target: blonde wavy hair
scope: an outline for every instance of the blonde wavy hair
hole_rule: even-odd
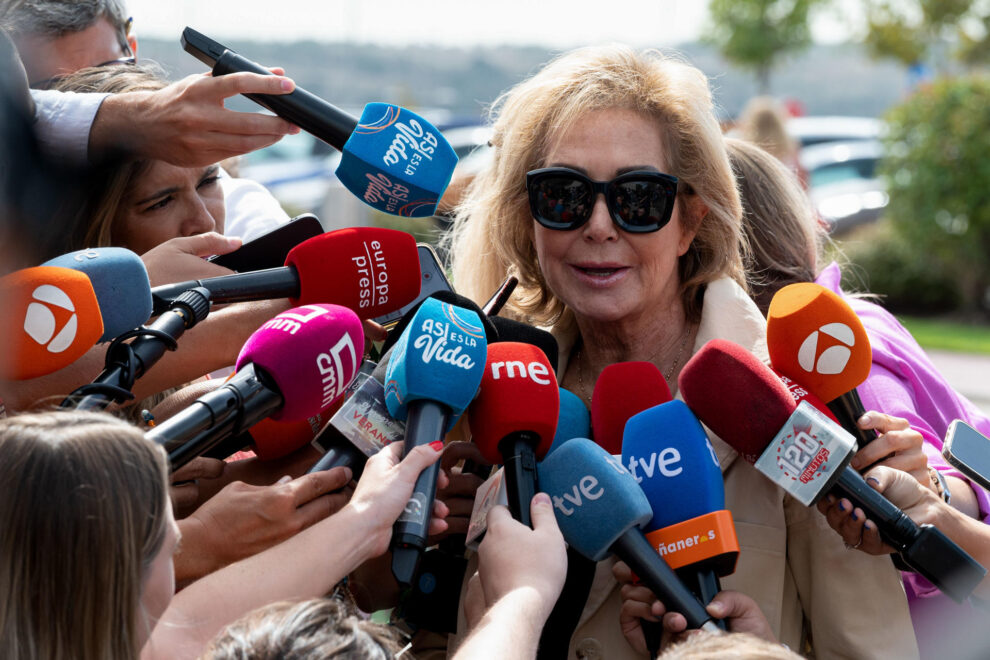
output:
[[[519,287],[508,307],[510,314],[533,323],[548,324],[565,322],[566,306],[549,289],[540,268],[533,242],[534,230],[525,185],[525,172],[544,166],[545,155],[557,138],[586,113],[608,109],[631,109],[657,122],[662,136],[668,171],[682,181],[678,203],[683,205],[683,192],[696,193],[708,208],[691,245],[678,264],[681,297],[688,319],[700,319],[702,292],[707,283],[728,275],[745,288],[745,276],[740,251],[744,240],[740,229],[741,208],[706,78],[698,69],[653,50],[638,52],[622,45],[582,48],[560,56],[535,75],[502,95],[492,107],[494,157],[489,167],[473,180],[456,212],[453,230],[446,240],[452,256],[453,279],[458,292],[480,302],[487,298],[510,272],[519,278]]]

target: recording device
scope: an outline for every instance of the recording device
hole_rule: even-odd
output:
[[[682,401],[672,400],[635,415],[625,424],[622,461],[647,496],[655,514],[645,527],[646,538],[689,588],[707,605],[721,589],[719,578],[734,573],[739,546],[731,513],[725,508],[724,486],[718,458],[701,424]]]
[[[140,257],[132,251],[117,247],[101,247],[75,251],[52,259],[41,265],[67,268],[85,273],[91,282],[100,307],[104,330],[99,342],[108,341],[147,322],[151,316],[152,306],[150,283],[146,268]]]
[[[387,407],[393,418],[406,421],[404,455],[418,446],[440,440],[474,397],[485,369],[487,350],[485,331],[480,317],[472,311],[428,297],[421,305],[393,347],[386,373],[385,388]],[[435,463],[421,473],[403,513],[395,524],[391,545],[393,574],[401,585],[411,585],[417,573],[419,561],[425,546],[440,464]]]
[[[209,290],[211,302],[217,304],[270,299],[287,297],[293,305],[329,303],[349,307],[364,318],[371,318],[403,306],[418,295],[420,279],[415,240],[408,233],[388,229],[364,227],[341,229],[308,239],[290,250],[283,267],[196,280],[160,286],[152,289],[155,313],[167,308],[171,300],[195,286]]]
[[[622,453],[625,424],[630,417],[647,409],[671,400],[669,387],[659,370],[653,363],[644,361],[631,361],[611,364],[604,368],[595,384],[592,396],[591,421],[593,436],[596,443],[612,455],[618,455]]]
[[[689,591],[646,539],[641,528],[655,516],[646,496],[620,461],[590,440],[577,438],[564,443],[540,464],[539,477],[542,490],[550,495],[561,532],[569,545],[592,561],[599,561],[612,553],[624,560],[645,585],[671,610],[685,615],[689,627],[713,631],[718,629],[697,598]]]
[[[434,215],[438,202],[449,182],[457,161],[456,154],[437,128],[420,116],[396,105],[381,103],[368,103],[359,120],[302,88],[297,87],[293,92],[283,95],[246,94],[249,98],[343,152],[335,174],[353,194],[377,210],[398,216],[425,217]],[[182,48],[210,67],[214,76],[244,71],[273,76],[270,71],[187,26],[181,36]]]
[[[482,307],[484,313],[490,317],[496,317],[510,298],[518,283],[518,279],[514,276],[508,275],[502,283],[489,299]]]
[[[540,348],[531,344],[516,342],[498,342],[488,346],[487,361],[477,398],[472,402],[468,414],[473,441],[490,464],[503,463],[509,509],[515,519],[531,527],[530,502],[538,491],[537,462],[545,456],[552,442],[557,424],[559,408],[559,389],[550,363]]]
[[[421,281],[419,295],[413,300],[399,309],[377,317],[373,320],[391,330],[398,322],[402,318],[422,301],[438,291],[453,291],[437,255],[430,245],[423,243],[418,243],[417,248],[421,274]]]
[[[358,370],[364,338],[360,320],[350,309],[336,305],[317,305],[313,304],[288,310],[266,322],[246,342],[238,357],[235,374],[221,387],[205,394],[185,409],[147,432],[145,436],[166,448],[173,471],[207,451],[226,438],[240,433],[265,417],[280,421],[304,420],[325,411],[343,392]]]
[[[724,340],[712,340],[687,362],[679,377],[679,389],[685,401],[698,418],[756,468],[797,500],[808,506],[832,490],[857,505],[875,522],[882,539],[897,550],[905,563],[957,602],[965,601],[982,579],[987,570],[936,528],[929,525],[919,526],[899,509],[870,487],[848,464],[855,452],[855,439],[805,400],[796,405],[787,389],[770,369],[742,347]],[[717,396],[712,396],[713,384],[718,384]]]
[[[990,439],[959,418],[950,422],[942,450],[942,455],[949,463],[965,475],[986,489],[990,489]]]
[[[100,375],[90,383],[78,388],[60,403],[61,407],[70,407],[79,410],[103,410],[112,403],[120,403],[135,398],[132,392],[135,381],[146,373],[168,351],[177,350],[179,338],[188,330],[206,318],[210,309],[208,291],[197,286],[187,291],[171,302],[168,311],[162,314],[152,323],[118,335],[107,348],[104,368]]]
[[[5,380],[24,380],[39,377],[59,370],[73,363],[88,351],[103,336],[104,328],[100,307],[91,281],[85,273],[70,269],[51,266],[39,266],[16,271],[0,278],[0,297],[6,305],[0,329],[0,340],[5,348],[0,358],[0,373]]]
[[[323,233],[323,228],[315,215],[307,213],[295,217],[287,223],[274,228],[250,241],[243,243],[240,248],[226,254],[210,256],[207,260],[219,266],[238,272],[253,271],[279,267],[284,264],[289,253],[296,245]]]
[[[802,385],[818,398],[826,403],[842,427],[856,438],[860,449],[877,437],[876,431],[859,429],[856,421],[866,412],[855,388],[869,377],[872,361],[872,353],[868,337],[862,323],[847,302],[829,289],[814,283],[796,283],[782,288],[772,298],[767,315],[767,342],[772,367],[780,374]]]

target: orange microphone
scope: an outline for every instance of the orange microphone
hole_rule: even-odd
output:
[[[876,433],[860,430],[856,423],[865,411],[856,389],[869,375],[872,363],[872,353],[865,329],[852,308],[839,296],[825,287],[812,283],[796,283],[780,289],[773,298],[768,311],[767,330],[767,343],[772,366],[775,371],[801,385],[826,404],[843,427],[857,438],[860,448],[875,438]]]
[[[17,271],[0,278],[0,296],[5,308],[4,320],[0,327],[0,341],[5,349],[0,357],[0,377],[11,380],[25,380],[55,372],[74,362],[95,345],[103,333],[102,315],[92,284],[86,274],[66,268],[50,266],[38,266]]]

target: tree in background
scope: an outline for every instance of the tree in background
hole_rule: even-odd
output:
[[[937,72],[944,73],[950,56],[968,63],[990,62],[990,4],[979,0],[867,0],[864,6],[867,32],[864,40],[873,57],[891,57],[908,66],[914,66],[930,60]]]
[[[928,88],[920,90],[889,112],[886,118],[889,131],[884,139],[886,154],[879,169],[888,184],[889,202],[886,212],[897,235],[913,248],[913,260],[951,274],[958,284],[966,309],[990,311],[990,185],[990,160],[987,149],[990,132],[990,77],[975,75],[966,77],[940,79]]]
[[[822,4],[824,0],[711,0],[709,6],[710,23],[705,41],[717,47],[725,58],[738,66],[753,70],[756,76],[760,95],[769,93],[770,74],[775,64],[786,54],[799,51],[808,47],[811,43],[809,12],[815,5]]]

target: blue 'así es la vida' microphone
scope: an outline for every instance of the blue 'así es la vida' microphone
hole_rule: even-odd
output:
[[[480,384],[486,361],[487,345],[482,320],[475,312],[430,298],[423,302],[394,346],[386,373],[385,391],[388,410],[394,418],[406,421],[405,454],[418,446],[440,440],[472,400]],[[421,474],[403,513],[395,524],[392,541],[392,571],[400,584],[412,584],[425,546],[439,471],[439,463],[435,463]]]
[[[718,629],[697,597],[689,591],[646,539],[641,528],[653,518],[653,512],[645,495],[621,462],[590,440],[578,438],[564,443],[544,459],[539,468],[540,487],[552,498],[558,523],[567,543],[594,562],[613,554],[621,558],[669,609],[685,616],[689,627],[713,631]]]
[[[342,158],[335,172],[340,181],[356,196],[377,210],[394,215],[426,218],[434,214],[439,200],[447,186],[457,161],[457,156],[439,130],[422,117],[404,108],[387,103],[368,103],[359,120],[298,86],[293,92],[283,95],[249,94],[245,96],[341,151]],[[212,68],[214,76],[244,71],[273,76],[270,71],[187,26],[180,37],[185,50]]]
[[[657,551],[704,603],[708,604],[721,589],[719,578],[734,573],[739,548],[731,513],[725,509],[724,485],[717,456],[701,424],[682,401],[674,400],[649,409],[632,417],[626,424],[623,445],[623,461],[646,495],[655,515],[645,527],[646,537]]]
[[[41,265],[67,268],[85,273],[89,277],[99,303],[104,329],[100,342],[108,341],[147,322],[152,314],[152,299],[149,278],[145,265],[137,254],[125,248],[113,247],[100,247],[74,251],[52,259]]]

